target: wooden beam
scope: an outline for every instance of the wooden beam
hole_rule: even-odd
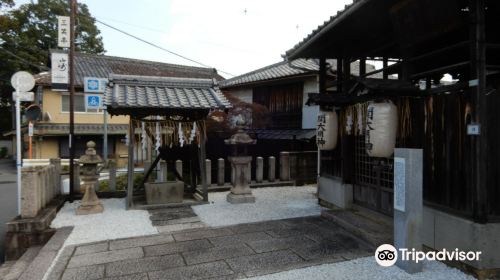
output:
[[[386,69],[383,72],[383,78],[384,80],[388,79],[388,76],[389,74],[387,70],[388,64],[388,59],[387,57],[383,57],[383,69]]]
[[[321,94],[325,94],[326,92],[326,60],[324,57],[319,59],[319,91]]]
[[[206,172],[205,174],[206,166],[205,160],[206,158],[206,147],[205,149],[206,142],[205,144],[206,138],[205,140],[206,127],[204,124],[201,131],[200,129],[200,144],[199,155],[200,175],[201,179],[202,191],[203,201],[207,202],[208,200],[208,185],[206,179]]]

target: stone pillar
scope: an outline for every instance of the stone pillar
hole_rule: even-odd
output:
[[[212,183],[212,179],[211,174],[212,176],[211,167],[211,161],[210,159],[206,159],[205,162],[205,166],[206,182],[207,186],[210,186]]]
[[[257,157],[256,160],[256,182],[258,183],[262,183],[263,179],[263,176],[264,162],[262,157]]]
[[[21,172],[21,179],[22,183],[21,190],[21,218],[32,218],[36,216],[41,208],[40,188],[42,183],[40,179],[38,167],[31,166],[29,167],[23,167]]]
[[[423,204],[423,193],[422,189],[423,181],[423,164],[422,149],[408,149],[396,148],[394,158],[394,245],[398,253],[400,248],[407,248],[410,252],[413,248],[417,251],[422,251],[422,242],[421,238],[422,230]],[[409,273],[417,273],[422,271],[422,262],[404,261],[399,257],[396,263],[397,266]]]
[[[234,185],[235,181],[235,169],[233,165],[231,163],[231,184]]]
[[[225,163],[223,158],[219,158],[218,160],[217,185],[219,186],[223,186],[225,182]]]
[[[181,160],[177,160],[175,163],[176,167],[175,167],[177,172],[179,173],[182,178],[183,174],[183,172],[182,174],[183,170],[182,162]],[[177,177],[176,180],[178,181]]]
[[[290,157],[289,152],[281,152],[280,155],[280,180],[283,181],[289,181],[290,179]]]
[[[252,194],[251,190],[248,184],[246,172],[248,171],[248,163],[252,161],[252,157],[248,156],[236,156],[234,157],[229,157],[229,160],[235,171],[234,173],[235,181],[231,188],[230,192],[227,196],[227,201],[231,203],[255,203],[255,198]]]
[[[111,159],[109,160],[108,161],[109,179],[108,183],[110,191],[112,192],[116,191],[116,178],[117,172],[116,161],[112,159]]]
[[[159,182],[167,182],[168,180],[168,175],[167,162],[163,160],[161,160],[160,163],[160,173],[159,171],[160,176],[158,176],[159,178]]]
[[[62,173],[61,159],[57,158],[53,158],[55,159],[50,159],[50,164],[54,166],[55,178],[54,177],[55,181],[54,192],[55,196],[59,195],[61,192],[61,184],[62,186],[61,179],[61,171]]]
[[[276,160],[274,156],[270,156],[268,159],[269,168],[268,173],[268,181],[270,182],[274,182],[275,180],[275,170]]]

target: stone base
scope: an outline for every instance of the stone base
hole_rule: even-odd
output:
[[[103,206],[99,203],[100,204],[84,206],[83,205],[79,207],[78,208],[76,211],[76,215],[85,215],[102,213],[104,210]]]
[[[250,203],[255,203],[255,196],[254,196],[251,194],[235,194],[229,193],[227,196],[227,200],[228,202],[233,204]]]

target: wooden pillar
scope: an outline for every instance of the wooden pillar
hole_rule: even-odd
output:
[[[351,76],[351,62],[349,58],[344,58],[343,61],[343,81],[345,82],[350,80]],[[345,90],[345,92],[349,90],[346,86],[343,86],[343,93]]]
[[[337,92],[342,92],[343,88],[343,76],[344,78],[343,69],[343,59],[341,58],[337,58]]]
[[[471,95],[474,106],[473,115],[473,119],[476,124],[480,125],[480,135],[471,135],[472,149],[471,154],[473,161],[474,178],[472,186],[474,195],[473,216],[475,221],[481,223],[486,223],[488,219],[487,198],[488,151],[489,147],[488,134],[488,125],[487,121],[488,113],[487,107],[488,105],[487,96],[485,95],[486,81],[485,28],[485,0],[469,0],[470,16],[470,42],[471,64],[471,74],[470,83]]]
[[[386,69],[388,66],[388,59],[387,57],[383,57],[383,78],[384,80],[388,79],[388,70]]]
[[[135,140],[134,129],[133,125],[132,118],[130,118],[129,123],[128,142],[129,140],[128,147],[128,153],[127,184],[127,195],[126,208],[128,209],[133,206],[133,193],[134,171],[134,144]]]
[[[366,57],[365,59],[364,57],[360,59],[359,66],[359,76],[365,75],[366,73]]]
[[[321,57],[319,63],[319,93],[322,94],[326,94],[326,59],[323,57]]]
[[[202,191],[203,201],[208,201],[208,190],[206,174],[204,171],[206,170],[206,164],[205,160],[206,156],[205,143],[206,142],[205,135],[205,130],[206,128],[203,123],[203,125],[200,132],[200,140],[199,159],[199,163],[201,172],[200,172]]]

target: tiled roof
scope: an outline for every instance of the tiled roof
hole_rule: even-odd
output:
[[[69,132],[69,124],[58,124],[40,123],[36,123],[34,127],[34,135],[67,135]],[[100,134],[104,133],[104,124],[75,124],[75,133],[79,135],[91,135]],[[128,124],[123,125],[121,124],[108,124],[108,134],[115,135],[126,134],[128,128]]]
[[[288,61],[284,61],[264,67],[242,75],[229,79],[220,82],[220,88],[228,88],[237,86],[241,86],[258,82],[271,81],[276,79],[287,78],[308,74],[315,75],[319,70],[319,62],[315,59],[297,59],[290,62]],[[351,74],[355,75],[359,74],[359,62],[355,62],[351,64]],[[330,71],[336,72],[336,59],[329,59],[327,61]],[[367,71],[374,70],[374,66],[367,63]]]
[[[210,79],[180,78],[168,77],[137,76],[122,75],[111,75],[109,81],[105,96],[105,103],[109,110],[126,108],[131,109],[137,108],[184,109],[223,109],[230,108],[231,105],[218,88],[216,80]]]
[[[346,16],[348,11],[351,11],[369,1],[370,0],[353,0],[353,3],[346,5],[343,10],[339,10],[336,15],[332,16],[326,21],[321,25],[319,26],[308,35],[300,42],[298,43],[292,48],[286,52],[286,57],[293,57],[294,53],[305,46],[313,37],[320,33],[325,29],[333,25],[342,20],[342,18]]]
[[[217,73],[216,69],[212,68],[195,67],[142,60],[128,58],[100,55],[80,53],[75,53],[75,86],[83,86],[83,77],[90,77],[107,78],[111,74],[135,75],[148,76],[179,77],[190,78],[198,78],[223,80],[224,78]],[[36,76],[37,84],[47,85],[51,85],[51,79],[50,72],[45,72]],[[56,49],[51,52],[58,52]]]

